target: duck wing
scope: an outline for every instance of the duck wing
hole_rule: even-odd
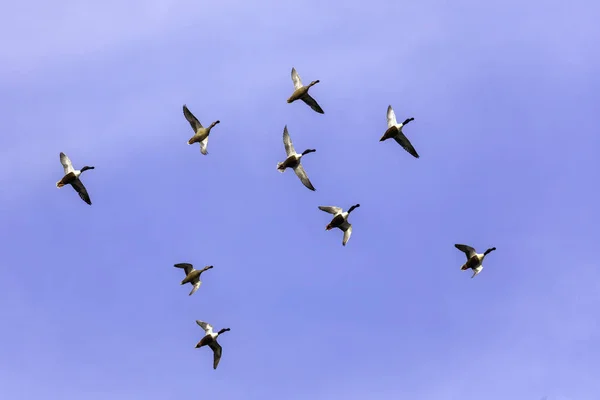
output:
[[[410,154],[415,158],[419,158],[418,154],[411,143],[401,130],[400,130],[394,138],[395,141],[401,146]]]
[[[66,175],[71,172],[74,172],[74,167],[73,169],[72,163],[68,156],[62,152],[60,154],[60,161],[64,169],[64,174]]]
[[[309,189],[313,191],[315,191],[314,187],[310,181],[302,165],[303,164],[298,164],[294,169],[294,171],[303,184]]]
[[[291,71],[291,77],[293,81],[294,85],[294,89],[297,90],[303,87],[303,85],[300,77],[294,67],[293,67]]]
[[[190,125],[193,129],[195,133],[196,132],[203,127],[199,120],[195,117],[185,104],[183,106],[183,112],[186,119],[190,124]]]
[[[85,187],[81,181],[80,179],[76,179],[75,181],[71,183],[71,185],[79,195],[80,198],[85,202],[90,205],[92,204],[88,193]]]
[[[301,97],[301,100],[308,105],[315,111],[320,114],[324,114],[324,112],[315,99],[311,97],[307,92],[305,95]]]
[[[464,252],[468,260],[476,254],[476,252],[474,248],[470,246],[462,244],[455,244],[455,247],[461,251]]]
[[[186,275],[187,276],[194,269],[192,264],[186,263],[180,263],[173,265],[178,268],[183,268]]]
[[[216,369],[220,361],[222,354],[222,348],[220,344],[215,340],[212,340],[208,345],[213,351],[214,355],[213,364],[213,369]]]

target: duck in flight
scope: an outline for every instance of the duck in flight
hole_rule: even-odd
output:
[[[482,263],[486,255],[495,250],[495,247],[489,248],[483,253],[478,254],[474,248],[467,245],[461,244],[455,244],[455,247],[461,251],[466,255],[467,259],[466,263],[461,266],[461,270],[472,269],[474,272],[471,278],[473,278],[480,273],[483,268]]]
[[[212,128],[221,122],[218,120],[214,121],[208,128],[204,128],[200,122],[189,110],[185,104],[183,106],[183,112],[186,119],[188,121],[194,132],[194,134],[187,142],[188,145],[191,145],[197,142],[200,143],[200,150],[203,155],[208,155],[207,149],[208,139]]]
[[[189,294],[190,297],[193,294],[198,290],[202,283],[200,279],[200,275],[205,271],[213,268],[213,266],[207,266],[200,270],[194,269],[192,264],[186,263],[181,263],[173,265],[177,268],[183,268],[186,275],[185,278],[181,282],[181,286],[189,282],[193,287],[192,291]]]
[[[405,125],[414,120],[414,118],[408,118],[404,120],[401,124],[398,124],[396,118],[395,113],[391,105],[389,105],[387,111],[387,123],[388,127],[385,133],[380,139],[380,141],[384,141],[388,139],[393,139],[409,153],[415,158],[419,158],[418,154],[411,143],[405,135],[403,134],[402,129]]]
[[[305,86],[303,85],[300,77],[294,67],[291,72],[291,77],[293,81],[294,87],[294,91],[287,101],[287,103],[291,103],[299,99],[311,107],[316,113],[324,114],[324,112],[315,99],[311,97],[308,93],[309,89],[316,84],[320,82],[319,80],[312,81],[309,85]]]
[[[221,345],[217,341],[217,337],[225,332],[230,331],[230,328],[224,328],[216,333],[213,332],[213,327],[208,323],[198,320],[196,322],[205,332],[205,336],[196,344],[195,348],[200,348],[204,346],[209,346],[213,351],[214,356],[213,359],[213,369],[217,370],[216,369],[220,361],[222,354],[222,349]]]
[[[80,175],[85,171],[90,170],[96,168],[92,166],[85,166],[79,170],[75,170],[72,165],[72,163],[68,156],[62,152],[60,154],[60,161],[64,169],[64,175],[61,180],[56,183],[56,187],[60,188],[68,184],[70,184],[73,188],[79,195],[80,198],[89,205],[92,204],[88,193],[85,187],[80,179]]]
[[[292,168],[305,187],[313,191],[316,190],[310,181],[301,163],[301,159],[304,155],[317,151],[314,149],[308,149],[300,154],[297,154],[294,148],[293,143],[289,135],[286,124],[283,133],[283,141],[287,157],[284,161],[277,164],[277,170],[283,173],[288,168]]]
[[[349,240],[352,233],[352,225],[348,221],[348,217],[351,212],[356,208],[360,207],[360,204],[356,204],[351,206],[347,212],[344,212],[342,208],[334,206],[319,206],[318,208],[323,211],[334,215],[330,223],[326,226],[326,230],[330,230],[334,228],[338,228],[344,232],[343,241],[342,243],[344,247]]]

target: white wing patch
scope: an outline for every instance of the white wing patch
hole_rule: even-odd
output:
[[[71,172],[75,172],[71,161],[67,155],[61,152],[60,155],[60,161],[63,166],[64,170],[64,174],[66,175]]]
[[[213,326],[208,323],[198,320],[196,320],[197,324],[209,335],[213,333]]]
[[[303,85],[300,77],[295,69],[296,68],[292,68],[291,75],[294,85],[295,90],[297,90],[304,86]]]
[[[343,211],[342,210],[340,207],[332,206],[318,206],[319,209],[325,212],[332,214],[337,214]]]
[[[283,136],[283,140],[287,156],[289,157],[291,155],[296,153],[294,148],[293,143],[289,135],[287,128],[287,126],[284,127]]]
[[[397,121],[396,118],[395,113],[391,105],[389,105],[387,111],[387,120],[388,128],[397,125]]]
[[[344,247],[350,238],[352,233],[352,226],[351,224],[347,224],[347,228],[346,226],[342,226],[341,229],[344,230],[343,245]],[[345,227],[345,231],[344,229]]]
[[[200,287],[202,283],[199,279],[193,284],[193,288],[192,290],[189,294],[189,296],[190,296],[196,292]]]
[[[209,137],[207,136],[204,140],[200,142],[200,148],[201,152],[203,155],[207,155],[208,154],[207,147]]]

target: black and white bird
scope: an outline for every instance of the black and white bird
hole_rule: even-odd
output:
[[[200,348],[204,346],[209,346],[213,351],[214,356],[213,361],[213,369],[216,369],[220,361],[222,354],[222,349],[221,345],[217,341],[217,337],[225,332],[230,331],[230,328],[224,328],[216,333],[213,332],[213,327],[208,323],[198,320],[195,321],[205,332],[205,336],[196,344],[195,348]]]
[[[388,139],[393,139],[409,153],[415,158],[419,158],[418,154],[411,143],[408,139],[403,133],[402,129],[405,125],[414,120],[414,118],[407,118],[400,124],[397,123],[396,117],[391,105],[389,105],[387,111],[387,123],[388,127],[385,133],[380,139],[380,141],[384,141]]]
[[[344,232],[343,241],[342,243],[344,247],[349,240],[352,233],[352,225],[348,221],[348,217],[351,212],[356,208],[360,207],[360,204],[356,204],[351,206],[347,212],[344,212],[342,208],[334,206],[318,206],[319,209],[323,211],[334,215],[330,223],[326,226],[326,230],[330,230],[334,228],[338,228]]]
[[[476,250],[472,247],[462,244],[455,244],[456,248],[465,253],[467,259],[466,263],[461,266],[461,270],[472,269],[474,272],[471,278],[473,278],[477,275],[482,271],[483,267],[482,263],[486,255],[495,250],[495,247],[489,248],[483,253],[476,253]]]
[[[314,149],[308,149],[298,155],[295,150],[286,125],[283,132],[283,141],[287,157],[284,161],[277,164],[277,170],[283,173],[288,168],[292,168],[303,184],[310,190],[315,191],[314,187],[310,181],[301,163],[301,159],[304,155],[317,151]]]
[[[56,187],[60,188],[68,184],[70,184],[73,188],[79,195],[80,198],[85,202],[90,205],[92,204],[88,193],[85,187],[80,179],[80,175],[85,171],[90,170],[96,168],[92,166],[85,166],[79,170],[75,170],[72,165],[72,163],[68,156],[62,152],[60,154],[60,161],[64,169],[64,175],[61,180],[56,183]]]

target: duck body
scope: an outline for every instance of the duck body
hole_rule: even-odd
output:
[[[331,230],[335,228],[341,228],[347,220],[348,216],[348,212],[344,212],[334,216],[331,221],[326,227],[326,230]]]
[[[277,164],[277,168],[280,172],[284,172],[287,168],[293,168],[300,164],[300,160],[302,156],[297,154],[293,154],[286,158],[284,161]]]
[[[62,179],[61,180],[57,182],[56,187],[60,188],[66,185],[71,184],[77,180],[81,174],[81,170],[77,170],[75,171],[67,173],[69,174],[64,175]]]

